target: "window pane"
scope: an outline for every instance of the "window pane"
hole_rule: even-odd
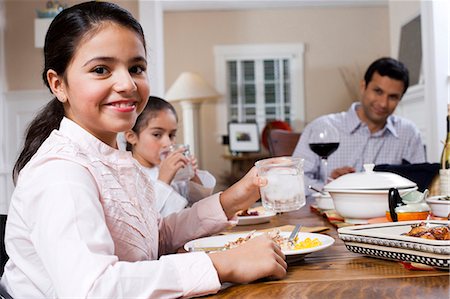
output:
[[[276,101],[275,84],[271,83],[266,83],[264,87],[265,101],[267,103],[275,103]]]
[[[284,93],[284,101],[286,104],[291,102],[290,89],[290,84],[285,82],[283,86],[284,86],[283,95]]]
[[[230,115],[232,118],[236,118],[237,120],[238,114],[238,108],[236,107],[230,107]]]
[[[237,104],[238,102],[238,88],[236,84],[234,83],[232,84],[230,84],[230,103],[233,104]]]
[[[285,106],[284,108],[284,112],[286,117],[290,114],[290,109],[291,111],[290,106]]]
[[[243,61],[243,76],[245,81],[253,81],[255,80],[255,76],[254,61]]]
[[[247,104],[254,104],[256,101],[256,89],[254,84],[245,84],[244,87],[244,103]]]
[[[264,77],[265,81],[271,80],[275,80],[275,61],[273,60],[265,60],[264,63]]]
[[[276,108],[274,107],[267,107],[265,108],[266,118],[270,115],[272,115],[276,116]]]
[[[232,83],[236,83],[237,81],[237,65],[236,61],[230,61],[226,63],[228,64],[228,66],[229,82]]]
[[[290,80],[290,65],[288,60],[286,59],[284,60],[283,61],[283,75],[284,81],[285,81],[289,82]]]
[[[245,108],[245,111],[244,109],[246,117],[253,116],[253,118],[256,114],[256,110],[255,107],[247,107],[249,108]]]

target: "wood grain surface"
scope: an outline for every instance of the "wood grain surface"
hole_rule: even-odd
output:
[[[236,232],[265,229],[285,225],[293,225],[300,223],[305,226],[328,226],[329,230],[322,232],[335,238],[335,244],[324,250],[306,255],[304,259],[289,265],[287,276],[281,280],[275,281],[266,279],[243,285],[228,285],[216,294],[204,298],[312,298],[316,299],[327,298],[409,298],[450,298],[450,279],[449,272],[443,270],[421,271],[406,270],[399,262],[380,259],[365,256],[348,251],[338,236],[337,231],[326,219],[310,211],[309,204],[298,211],[276,215],[269,223],[246,226],[236,226],[230,230]]]

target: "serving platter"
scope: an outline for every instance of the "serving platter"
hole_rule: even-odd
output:
[[[338,231],[339,238],[343,240],[346,247],[349,251],[379,258],[399,261],[414,262],[423,264],[438,268],[446,269],[450,269],[450,240],[432,240],[408,236],[403,235],[411,230],[412,225],[417,224],[424,221],[403,221],[399,222],[394,222],[363,225],[339,228]],[[431,227],[449,225],[450,221],[443,221],[433,220],[426,223]]]

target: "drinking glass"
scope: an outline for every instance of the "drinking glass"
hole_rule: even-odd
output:
[[[190,149],[189,145],[185,144],[173,144],[169,146],[162,149],[160,153],[160,159],[163,160],[168,156],[168,154],[181,148],[185,149],[183,153],[189,160],[191,155],[190,153]],[[195,174],[193,169],[191,163],[188,163],[188,164],[178,170],[174,177],[173,181],[187,181],[193,178]]]
[[[325,185],[328,181],[328,157],[338,149],[339,145],[339,132],[337,128],[329,121],[325,121],[311,128],[308,138],[310,149],[320,157],[321,161],[321,165],[322,179]]]
[[[304,175],[303,170],[303,159],[291,157],[279,157],[273,158],[258,160],[255,164],[259,176],[267,179],[267,184],[259,189],[260,191],[262,203],[265,209],[277,212],[286,212],[299,209],[305,205]]]

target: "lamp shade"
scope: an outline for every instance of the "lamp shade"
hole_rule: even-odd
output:
[[[202,77],[195,73],[191,72],[182,72],[166,93],[165,98],[169,101],[185,101],[200,102],[204,100],[216,99],[221,95],[202,78]]]

